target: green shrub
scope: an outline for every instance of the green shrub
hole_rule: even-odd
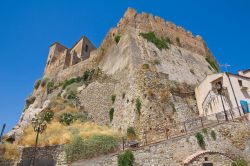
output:
[[[117,35],[116,34],[115,39],[116,44],[118,44],[120,40],[121,36],[122,35]]]
[[[36,98],[35,96],[31,96],[27,98],[26,101],[26,108],[27,108],[32,104],[35,102]]]
[[[198,132],[199,133],[196,133],[195,137],[196,137],[198,145],[202,148],[206,147],[205,146],[205,143],[204,138],[202,134]]]
[[[215,63],[214,61],[213,61],[208,57],[205,58],[206,60],[213,69],[217,72],[219,72],[219,68]]]
[[[79,77],[72,78],[69,80],[65,80],[62,84],[64,90],[67,86],[68,86],[74,83],[78,83],[82,82],[87,83],[85,82],[91,80],[93,76],[95,73],[95,69],[88,69],[84,72],[83,76]]]
[[[43,120],[47,122],[49,122],[53,119],[54,115],[55,114],[51,111],[46,111],[43,115]]]
[[[205,135],[206,134],[208,133],[208,129],[207,128],[203,128],[202,131]]]
[[[50,81],[47,83],[47,93],[50,94],[54,89],[54,82]]]
[[[75,120],[79,120],[81,122],[85,122],[89,121],[89,117],[87,112],[77,112],[73,114],[73,116]]]
[[[142,69],[149,69],[149,64],[143,64],[142,67]]]
[[[89,158],[102,154],[106,154],[115,151],[117,148],[119,143],[117,138],[113,136],[101,135],[94,135],[87,139],[82,139],[79,135],[75,134],[72,138],[69,144],[65,145],[65,149],[66,157],[69,162],[76,161],[76,160]]]
[[[132,151],[128,150],[123,153],[118,155],[118,166],[133,166],[134,162],[135,159],[133,154]]]
[[[213,130],[212,129],[210,134],[214,141],[215,139],[216,141],[216,132]]]
[[[68,95],[67,94],[67,99],[70,100],[76,100],[77,98],[76,92],[70,91]]]
[[[140,98],[137,98],[136,101],[136,109],[139,115],[141,114],[141,108],[142,106]]]
[[[72,122],[73,124],[73,122],[75,119],[73,115],[69,113],[64,113],[64,114],[60,116],[60,123],[62,123],[66,125],[70,125]]]
[[[129,127],[128,129],[127,127],[127,137],[130,138],[134,138],[136,135],[135,131],[133,127]]]
[[[112,123],[114,112],[114,108],[111,108],[109,112],[110,123],[111,121]]]
[[[159,59],[155,59],[153,62],[154,65],[159,65],[161,63]]]
[[[50,80],[48,78],[44,77],[41,82],[41,86],[44,87],[48,84],[46,83]]]
[[[167,40],[162,38],[161,39],[157,38],[157,37],[154,32],[150,32],[146,33],[140,33],[140,37],[141,36],[147,40],[148,41],[153,43],[153,45],[154,43],[156,47],[161,50],[164,49],[169,49],[169,44]]]
[[[91,80],[95,72],[95,69],[89,69],[85,71],[83,77],[82,76],[84,82],[85,81]]]
[[[242,159],[235,159],[237,160],[233,161],[232,166],[248,166],[248,165],[247,161],[246,161]]]
[[[76,78],[73,78],[69,80],[65,80],[62,86],[64,86],[62,88],[64,89],[68,86],[76,82]]]
[[[112,95],[111,97],[112,103],[113,105],[116,99],[116,95]]]
[[[36,80],[34,87],[36,89],[38,89],[41,83],[41,80]]]

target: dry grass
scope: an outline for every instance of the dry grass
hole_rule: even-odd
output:
[[[20,152],[18,148],[17,144],[4,143],[3,146],[4,144],[5,151],[4,155],[4,159],[11,160],[16,160],[20,158]]]
[[[170,94],[168,90],[166,89],[164,89],[160,91],[160,99],[161,103],[165,103],[169,101],[170,99]]]
[[[71,137],[74,132],[79,132],[80,136],[83,138],[89,138],[90,136],[98,134],[99,135],[114,135],[119,136],[117,135],[119,134],[107,127],[99,126],[94,123],[91,122],[83,123],[77,121],[70,125],[71,126],[66,126],[54,120],[49,125],[48,123],[47,128],[44,133],[43,133],[39,136],[38,145],[41,146],[48,146],[62,144],[69,143]],[[36,134],[33,130],[32,126],[30,125],[27,129],[26,128],[22,137],[18,142],[19,145],[28,146],[34,146],[35,142]]]

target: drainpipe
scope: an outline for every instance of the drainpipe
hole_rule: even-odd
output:
[[[232,91],[235,99],[236,103],[240,116],[241,116],[241,111],[240,111],[238,102],[236,97],[235,92],[233,88],[231,80],[229,75],[226,71],[225,73],[229,80]]]

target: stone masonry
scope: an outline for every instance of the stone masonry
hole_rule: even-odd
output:
[[[44,73],[45,76],[54,78],[57,74],[57,73],[65,69],[89,58],[90,56],[90,52],[96,49],[95,47],[90,41],[87,37],[83,36],[71,49],[69,49],[57,42],[53,43],[50,47],[47,63]]]

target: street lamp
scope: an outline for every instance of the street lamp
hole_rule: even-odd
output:
[[[220,96],[223,107],[224,112],[225,116],[225,120],[228,121],[228,117],[226,112],[223,100],[222,95],[224,88],[223,88],[221,83],[216,83],[215,85],[215,89],[216,91]]]
[[[35,132],[37,133],[36,138],[35,147],[34,154],[31,164],[31,166],[34,166],[35,161],[36,153],[37,146],[39,133],[41,133],[45,130],[47,126],[44,120],[40,117],[38,118],[33,118],[32,121],[32,126]]]

